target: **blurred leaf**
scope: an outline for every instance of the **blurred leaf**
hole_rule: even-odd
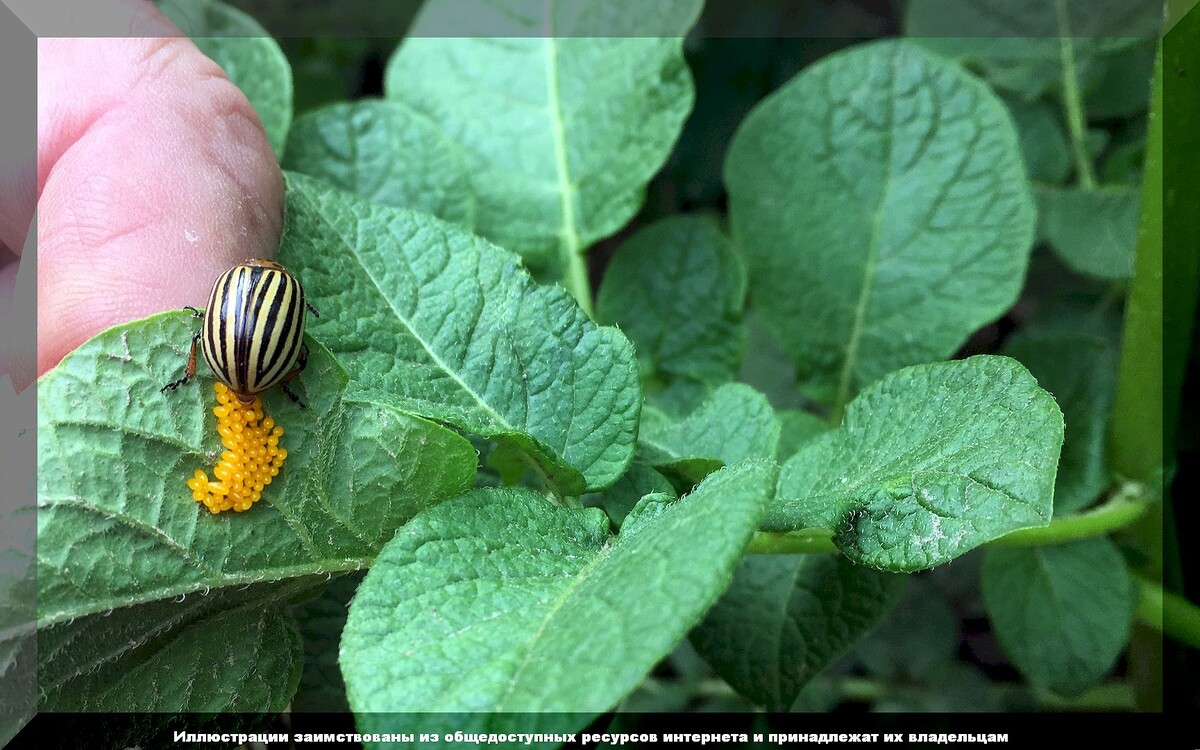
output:
[[[341,635],[346,620],[349,605],[363,577],[360,572],[333,579],[316,598],[291,607],[290,611],[298,623],[303,647],[303,666],[298,689],[291,703],[291,711],[295,713],[316,712],[350,712],[345,693],[345,687],[337,661]]]
[[[1020,548],[988,549],[983,566],[983,591],[985,604],[995,632],[1006,654],[1032,684],[1067,697],[1077,696],[1099,681],[1112,667],[1129,637],[1135,593],[1122,557],[1107,538],[1096,538],[1061,545]]]
[[[634,215],[642,203],[645,185],[665,162],[695,98],[691,78],[682,54],[682,38],[700,13],[700,0],[672,0],[647,6],[627,0],[600,5],[559,2],[540,3],[433,0],[427,3],[387,67],[385,86],[388,98],[407,103],[439,124],[462,147],[478,204],[477,219],[479,234],[523,256],[534,268],[571,269],[594,242],[615,232]],[[462,28],[487,28],[487,34],[464,34]],[[435,33],[437,28],[458,28],[455,34]]]
[[[1101,278],[1122,279],[1132,276],[1139,206],[1138,188],[1110,186],[1092,190],[1081,188],[1039,189],[1038,196],[1042,234],[1067,265],[1077,272]]]
[[[995,88],[1029,103],[1050,94],[1059,99],[1063,86],[1063,37],[1070,38],[1069,48],[1078,81],[1085,92],[1103,88],[1113,57],[1159,37],[1162,21],[1161,3],[1156,0],[1066,0],[1051,2],[1040,0],[914,0],[908,4],[904,22],[905,34],[927,49],[965,64]],[[1068,27],[1061,26],[1059,8],[1064,9]]]
[[[790,357],[783,349],[758,316],[752,313],[747,315],[744,323],[747,336],[745,352],[737,378],[765,395],[776,409],[798,409],[806,405],[805,400],[796,385],[796,368]]]
[[[1085,103],[1088,119],[1127,118],[1146,111],[1149,107],[1151,83],[1157,46],[1156,40],[1149,39],[1129,49],[1106,58],[1103,62],[1103,71],[1097,82],[1087,92]]]
[[[597,320],[617,326],[630,338],[638,355],[643,373],[667,378],[681,377],[717,385],[733,378],[740,362],[745,335],[740,323],[745,294],[744,273],[715,217],[679,215],[660,221],[641,230],[623,243],[606,268],[597,301]]]
[[[909,0],[904,20],[906,35],[923,38],[922,42],[944,54],[979,60],[1023,61],[1032,60],[1058,61],[1060,54],[1060,37],[1068,30],[1077,46],[1095,55],[1116,52],[1158,36],[1162,25],[1162,5],[1155,0],[1062,0],[1070,28],[1063,30],[1058,14],[1058,3],[1041,0]]]
[[[672,378],[664,385],[656,379],[650,379],[644,383],[646,406],[652,407],[673,418],[680,419],[699,408],[712,394],[715,389],[714,384],[687,378]]]
[[[923,688],[910,688],[890,694],[873,705],[872,710],[881,713],[969,713],[996,712],[1002,710],[1002,696],[1000,688],[977,667],[971,664],[959,662],[950,662],[942,667]]]
[[[1043,387],[1053,395],[1063,411],[1065,426],[1065,436],[1055,488],[1054,508],[1057,513],[1071,513],[1092,504],[1110,484],[1110,475],[1105,459],[1108,421],[1111,414],[1116,384],[1117,350],[1113,342],[1097,336],[1085,334],[1024,332],[1009,340],[1004,353],[1022,362]]]
[[[878,626],[858,644],[854,651],[855,656],[874,676],[890,681],[922,682],[930,679],[939,670],[954,662],[962,638],[960,621],[943,593],[924,579],[910,581],[903,595]]]
[[[1102,174],[1104,182],[1113,183],[1140,184],[1142,177],[1142,170],[1146,152],[1146,143],[1144,136],[1140,139],[1118,144],[1111,149],[1104,162]]]
[[[589,506],[600,507],[606,512],[614,526],[619,528],[627,516],[643,497],[653,494],[675,497],[676,493],[670,481],[660,473],[641,461],[634,461],[627,472],[611,487],[603,492],[585,498],[585,505]]]
[[[1005,101],[1016,124],[1025,161],[1031,179],[1038,182],[1057,184],[1065,180],[1071,172],[1072,159],[1066,135],[1053,106],[1047,102],[1041,101],[1026,103],[1015,101]]]
[[[399,103],[374,100],[330,104],[299,117],[292,126],[283,163],[284,168],[320,178],[344,190],[355,193],[376,203],[428,213],[471,229],[474,224],[475,205],[462,153],[440,128],[427,119]]]
[[[740,564],[727,591],[689,637],[697,649],[727,682],[769,711],[786,711],[794,704],[806,684],[875,625],[897,599],[907,579],[903,576],[870,570],[833,555],[751,555]]]
[[[780,424],[780,436],[777,457],[780,461],[785,461],[818,436],[831,429],[829,424],[817,416],[801,410],[786,410],[777,413]]]

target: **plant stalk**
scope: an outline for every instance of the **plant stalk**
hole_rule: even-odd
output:
[[[1146,513],[1148,492],[1144,485],[1128,482],[1106,502],[1087,512],[1058,519],[1043,527],[1017,530],[990,542],[986,546],[1006,547],[1056,544],[1106,535],[1131,524]],[[832,539],[833,533],[830,529],[809,528],[785,533],[757,532],[748,547],[749,554],[791,554],[834,553],[839,552]]]
[[[1084,109],[1076,64],[1075,43],[1071,36],[1070,21],[1066,0],[1056,0],[1055,4],[1060,38],[1060,54],[1063,73],[1063,87],[1064,109],[1073,150],[1079,184],[1084,188],[1090,190],[1096,188],[1096,179],[1092,160],[1087,150],[1084,116]]]
[[[1141,593],[1135,612],[1135,619],[1140,623],[1150,628],[1194,649],[1200,650],[1200,607],[1174,592],[1166,591],[1156,583],[1143,577],[1135,577]]]
[[[1106,535],[1131,524],[1143,516],[1148,508],[1148,490],[1142,485],[1128,481],[1106,502],[1089,511],[1056,519],[1046,526],[1017,530],[991,542],[988,546],[1005,547],[1018,547],[1056,544]]]

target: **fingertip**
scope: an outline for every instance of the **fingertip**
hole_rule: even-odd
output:
[[[108,56],[136,69],[126,72],[132,83],[124,96],[92,117],[47,173],[38,215],[38,373],[44,372],[85,339],[111,325],[185,305],[202,305],[217,274],[247,257],[274,257],[283,221],[283,182],[278,163],[257,117],[245,96],[187,39],[152,40],[75,40],[84,46],[105,44]],[[87,55],[87,50],[75,50],[69,55]]]

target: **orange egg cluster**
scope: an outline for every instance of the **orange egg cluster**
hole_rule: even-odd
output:
[[[284,429],[275,425],[272,418],[264,416],[260,397],[249,404],[242,404],[223,383],[215,383],[218,405],[213,411],[217,418],[217,430],[226,449],[213,470],[216,480],[211,480],[203,470],[198,469],[187,483],[196,501],[202,503],[214,514],[227,510],[245,511],[261,498],[263,489],[279,472],[288,452],[278,444]]]

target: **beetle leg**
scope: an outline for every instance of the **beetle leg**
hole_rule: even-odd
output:
[[[183,309],[187,310],[192,312],[194,318],[199,319],[204,318],[204,313],[196,308],[189,306],[185,306]]]
[[[286,382],[281,383],[281,387],[284,392],[299,408],[304,409],[308,407],[289,387]]]
[[[183,377],[165,385],[160,389],[160,393],[170,390],[174,390],[190,381],[195,376],[196,366],[196,351],[202,334],[202,330],[197,330],[192,337],[188,360]]]
[[[307,344],[302,344],[301,348],[295,369],[286,375],[280,382],[282,389],[289,398],[301,408],[306,408],[304,402],[289,388],[288,383],[297,377],[307,367],[308,351]]]
[[[305,305],[309,312],[315,317],[319,318],[320,316],[316,308],[310,303],[306,299]]]

